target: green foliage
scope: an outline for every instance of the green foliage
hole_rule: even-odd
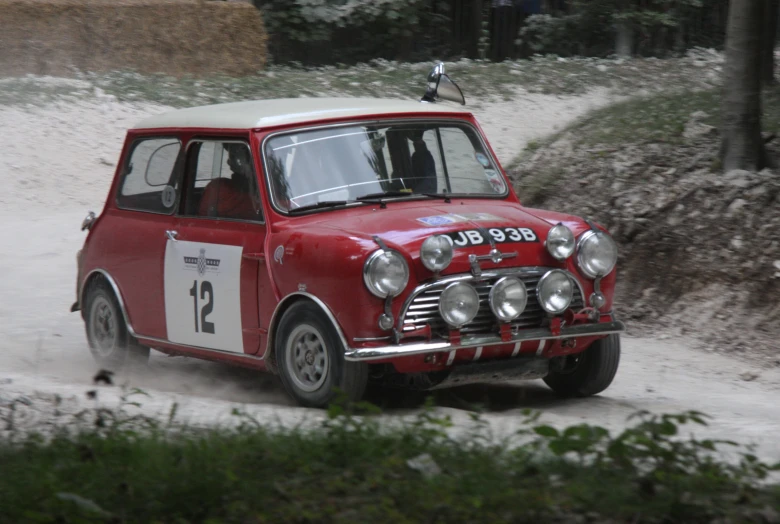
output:
[[[725,5],[725,0],[660,0],[616,2],[612,0],[573,0],[567,12],[529,16],[519,31],[518,44],[525,44],[533,52],[543,54],[594,56],[608,56],[614,52],[615,30],[617,24],[627,24],[636,34],[636,52],[641,55],[661,55],[673,50],[682,51],[684,47],[700,45],[719,47],[723,44],[723,21],[708,20],[705,24],[711,27],[712,35],[690,35],[690,27],[702,25],[702,19],[712,16],[716,9]]]
[[[273,58],[280,63],[298,56],[308,56],[308,63],[349,63],[377,58],[394,58],[411,53],[409,46],[413,38],[430,50],[430,45],[435,45],[428,37],[434,30],[441,36],[449,27],[448,2],[438,0],[434,1],[436,9],[431,10],[431,2],[426,0],[255,0],[255,5],[262,10],[265,23],[271,38],[270,43]]]
[[[705,425],[705,416],[696,412],[656,415],[640,411],[637,423],[613,437],[605,428],[588,424],[559,428],[539,422],[541,413],[528,410],[519,413],[521,429],[501,440],[492,435],[489,422],[472,412],[472,427],[457,437],[452,434],[452,422],[429,402],[413,417],[377,417],[379,409],[368,403],[351,404],[340,397],[321,421],[306,428],[271,429],[244,411],[234,411],[238,423],[231,429],[194,430],[176,426],[174,408],[167,423],[146,423],[130,413],[135,404],[127,395],[123,407],[99,423],[94,411],[81,417],[94,423],[92,429],[0,442],[0,522],[469,522],[576,521],[584,515],[614,522],[709,522],[717,518],[741,522],[760,522],[762,508],[780,503],[780,488],[760,483],[780,468],[762,463],[755,455],[740,450],[732,443],[680,437],[683,424]],[[739,460],[725,463],[717,454],[723,444],[737,451]]]
[[[593,111],[570,127],[577,130],[578,143],[585,145],[600,145],[613,147],[648,142],[680,142],[685,140],[683,136],[685,126],[693,113],[701,111],[706,113],[703,123],[714,126],[719,125],[720,92],[717,88],[699,91],[682,91],[639,97],[616,103]]]

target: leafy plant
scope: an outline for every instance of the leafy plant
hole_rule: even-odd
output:
[[[613,53],[617,26],[622,25],[636,34],[636,49],[639,54],[650,55],[666,54],[670,50],[682,50],[685,45],[722,45],[722,38],[718,37],[714,40],[699,41],[705,36],[689,35],[687,44],[684,40],[686,28],[701,25],[701,19],[724,5],[724,0],[650,0],[646,1],[626,0],[616,2],[612,0],[573,0],[566,12],[531,15],[519,30],[517,44],[526,44],[532,52],[544,54],[595,56],[607,56]],[[718,23],[711,21],[707,25],[716,27]]]
[[[426,46],[430,51],[435,44],[428,36],[433,32],[440,33],[449,27],[448,2],[437,0],[433,11],[429,0],[255,0],[255,5],[262,10],[265,23],[271,37],[270,44],[272,55],[279,61],[285,61],[294,56],[307,56],[310,62],[317,62],[318,55],[325,62],[346,63],[377,58],[393,58],[410,53],[410,43],[414,40]]]

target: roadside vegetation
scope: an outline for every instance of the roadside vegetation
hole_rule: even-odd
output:
[[[0,444],[0,522],[376,522],[516,522],[533,520],[548,522],[714,522],[777,522],[780,503],[780,486],[771,479],[780,466],[770,466],[734,443],[684,437],[689,425],[706,425],[706,415],[694,412],[665,415],[637,414],[633,424],[616,436],[596,425],[580,424],[561,430],[538,423],[538,413],[526,411],[523,428],[507,439],[493,439],[488,426],[475,411],[472,430],[455,438],[448,431],[451,422],[428,406],[413,418],[397,424],[377,417],[379,409],[367,403],[348,407],[336,402],[320,427],[271,430],[242,412],[234,412],[241,422],[232,429],[193,430],[177,424],[174,409],[167,424],[117,411],[96,410],[79,414],[80,425],[65,425],[50,435],[23,435],[11,430]]]
[[[776,166],[757,173],[735,169],[724,174],[720,157],[721,121],[720,89],[655,94],[629,99],[591,112],[557,133],[529,144],[508,169],[522,202],[529,206],[565,210],[597,220],[608,228],[620,245],[618,304],[631,304],[622,308],[636,331],[643,325],[657,336],[660,328],[675,336],[690,336],[712,349],[760,360],[772,367],[780,365],[776,344],[780,309],[770,305],[780,291],[780,244],[775,240],[780,221],[780,186]],[[761,120],[767,149],[772,158],[779,158],[780,87],[764,88]]]
[[[190,76],[146,75],[125,71],[101,74],[75,71],[71,79],[31,76],[0,79],[0,105],[37,105],[58,101],[94,100],[95,93],[115,97],[120,101],[152,102],[178,107],[254,99],[308,96],[354,96],[420,98],[424,92],[426,76],[435,62],[407,63],[376,60],[354,66],[338,65],[322,67],[270,66],[256,75],[239,78],[216,76],[200,78]],[[554,56],[537,56],[530,60],[495,62],[468,59],[444,63],[448,73],[463,90],[469,107],[481,100],[510,100],[518,96],[518,90],[555,95],[577,95],[595,88],[607,88],[619,93],[652,92],[662,88],[705,89],[719,83],[721,55],[715,51],[693,50],[683,57],[666,59],[633,59],[561,58]]]
[[[720,112],[720,88],[697,90],[678,90],[628,98],[622,101],[592,111],[555,134],[529,143],[511,164],[510,168],[518,165],[528,159],[541,148],[553,144],[565,135],[574,146],[581,146],[593,149],[611,149],[648,143],[675,143],[688,146],[694,137],[686,136],[686,125],[690,123],[693,115],[699,124],[710,125],[713,136],[717,135],[717,129],[721,125]],[[780,131],[780,88],[773,86],[764,90],[762,123],[766,135]]]

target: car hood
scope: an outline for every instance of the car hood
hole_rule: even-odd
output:
[[[441,201],[389,202],[386,208],[368,206],[344,212],[321,213],[317,226],[372,241],[376,236],[389,247],[406,255],[418,280],[429,278],[432,273],[424,267],[419,259],[420,248],[424,240],[433,234],[445,234],[453,240],[454,254],[452,263],[442,274],[464,273],[470,271],[469,254],[487,255],[491,250],[490,236],[498,250],[505,254],[517,253],[497,263],[488,260],[480,262],[482,269],[521,266],[561,267],[561,263],[549,256],[543,244],[551,226],[562,221],[578,234],[582,220],[574,216],[527,209],[516,202],[484,199],[474,200],[452,198],[451,204]]]

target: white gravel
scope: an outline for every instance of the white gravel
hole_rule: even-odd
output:
[[[153,104],[123,104],[103,96],[91,102],[63,103],[37,108],[0,108],[0,256],[0,336],[0,420],[10,417],[9,405],[16,405],[15,424],[28,428],[42,428],[87,406],[116,406],[121,390],[115,387],[100,386],[97,400],[86,399],[85,392],[95,388],[91,380],[95,368],[86,347],[80,315],[68,311],[74,299],[75,255],[85,237],[78,227],[87,209],[100,212],[127,127],[143,117],[167,109]],[[703,434],[757,444],[760,456],[780,461],[780,372],[689,349],[684,340],[660,340],[635,338],[624,336],[621,367],[613,386],[596,398],[568,401],[557,400],[540,381],[511,385],[455,389],[440,409],[452,416],[458,430],[466,427],[471,419],[458,401],[476,401],[487,398],[500,407],[484,415],[497,435],[510,433],[522,418],[521,409],[528,407],[543,410],[543,419],[557,426],[589,421],[618,431],[631,413],[641,409],[662,413],[696,409],[715,417]],[[231,421],[231,407],[240,406],[261,421],[289,424],[305,419],[320,420],[323,412],[294,407],[271,377],[223,365],[153,354],[148,371],[142,376],[118,376],[118,383],[143,388],[151,397],[139,398],[144,415],[166,417],[173,402],[179,402],[179,419],[202,425]],[[598,91],[577,98],[520,93],[514,102],[482,103],[474,110],[503,163],[507,164],[528,140],[553,132],[577,116],[610,100],[608,92]]]

